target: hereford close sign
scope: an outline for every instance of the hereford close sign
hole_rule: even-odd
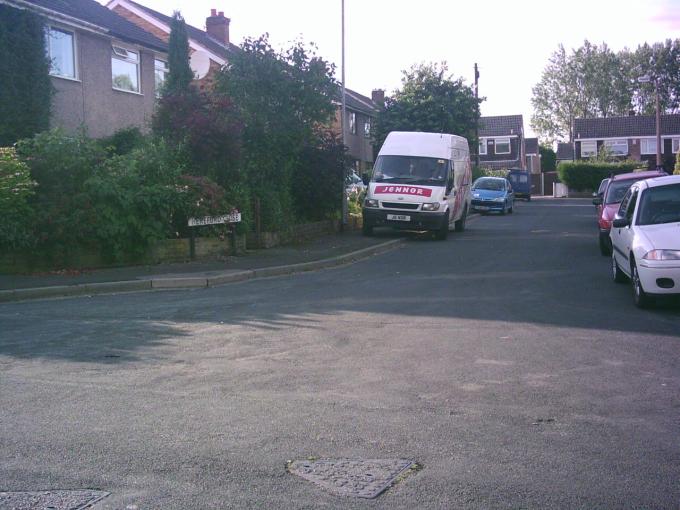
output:
[[[222,215],[218,216],[208,216],[200,218],[189,218],[188,223],[190,227],[211,225],[231,223],[237,223],[241,222],[241,213],[237,211],[234,211],[229,214]]]

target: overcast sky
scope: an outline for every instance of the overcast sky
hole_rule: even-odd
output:
[[[562,43],[568,48],[579,47],[585,38],[595,43],[606,42],[612,49],[633,48],[646,41],[650,43],[680,36],[680,0],[619,0],[519,1],[481,0],[460,2],[443,0],[419,0],[410,2],[390,0],[345,0],[346,38],[346,83],[349,88],[368,96],[374,88],[385,88],[388,94],[400,85],[402,71],[415,63],[447,61],[451,74],[463,77],[469,85],[473,82],[473,65],[477,61],[480,71],[480,96],[486,96],[481,115],[523,114],[525,129],[530,132],[531,88],[538,81],[550,55]],[[231,43],[239,44],[246,36],[258,36],[268,31],[273,46],[281,48],[296,38],[317,44],[319,55],[337,64],[336,78],[340,78],[341,46],[341,0],[136,0],[141,3],[166,14],[179,9],[189,24],[203,29],[211,8],[223,11],[230,20]]]

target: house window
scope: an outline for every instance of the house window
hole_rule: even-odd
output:
[[[495,154],[511,154],[510,138],[496,138],[495,141]]]
[[[114,89],[133,92],[140,92],[139,83],[139,53],[116,46],[112,46],[112,83]]]
[[[590,141],[581,141],[581,158],[586,158],[593,157],[597,156],[597,143],[594,139]]]
[[[76,78],[75,54],[74,43],[74,33],[52,27],[48,27],[47,32],[47,45],[48,57],[50,61],[50,75],[74,79]]]
[[[371,122],[370,118],[367,118],[364,124],[364,135],[366,138],[370,138],[371,132]]]
[[[640,141],[641,155],[649,155],[656,154],[656,138],[648,138],[642,139]],[[663,151],[663,145],[662,147],[662,153]]]
[[[161,93],[163,85],[167,77],[168,70],[168,64],[166,61],[155,59],[155,88],[156,96],[159,97]]]
[[[605,147],[614,155],[619,156],[624,156],[628,155],[628,143],[625,139],[623,140],[605,140],[604,143]]]
[[[351,134],[356,134],[357,132],[356,119],[356,115],[354,112],[350,112],[349,115],[349,130]]]
[[[478,154],[481,155],[487,155],[487,141],[484,137],[479,140],[479,145]]]
[[[672,141],[672,151],[673,153],[677,153],[680,149],[680,138],[673,138]]]

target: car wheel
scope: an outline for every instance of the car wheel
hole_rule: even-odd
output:
[[[531,196],[528,196],[527,198],[527,202],[530,202],[531,200]]]
[[[643,289],[641,283],[637,267],[633,260],[632,270],[631,272],[632,276],[631,280],[633,288],[634,300],[635,305],[640,308],[644,308],[648,307],[651,303],[651,299]]]
[[[373,234],[373,227],[365,223],[363,223],[362,226],[362,234],[365,236],[372,236]]]
[[[442,223],[439,229],[435,231],[435,236],[436,240],[446,240],[448,235],[449,229],[449,221],[450,217],[448,211],[443,219]]]
[[[509,214],[513,214],[514,210],[514,201],[513,204],[509,209],[508,212]]]
[[[627,280],[626,276],[620,268],[613,253],[611,257],[612,265],[612,273],[613,281],[617,283],[622,283]]]
[[[608,256],[612,255],[612,251],[611,240],[607,237],[599,236],[599,245],[600,251],[603,256]]]
[[[455,231],[458,232],[462,232],[465,230],[467,213],[468,213],[467,206],[464,210],[463,214],[460,219],[455,222]]]
[[[507,202],[505,202],[503,208],[500,212],[501,215],[505,215],[506,214],[507,206]]]

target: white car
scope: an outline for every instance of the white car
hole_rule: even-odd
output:
[[[654,295],[680,294],[680,175],[673,175],[640,181],[633,184],[623,199],[611,229],[610,236],[612,243],[612,270],[614,281],[621,282],[629,278],[633,286],[635,304],[641,308],[649,305]]]

